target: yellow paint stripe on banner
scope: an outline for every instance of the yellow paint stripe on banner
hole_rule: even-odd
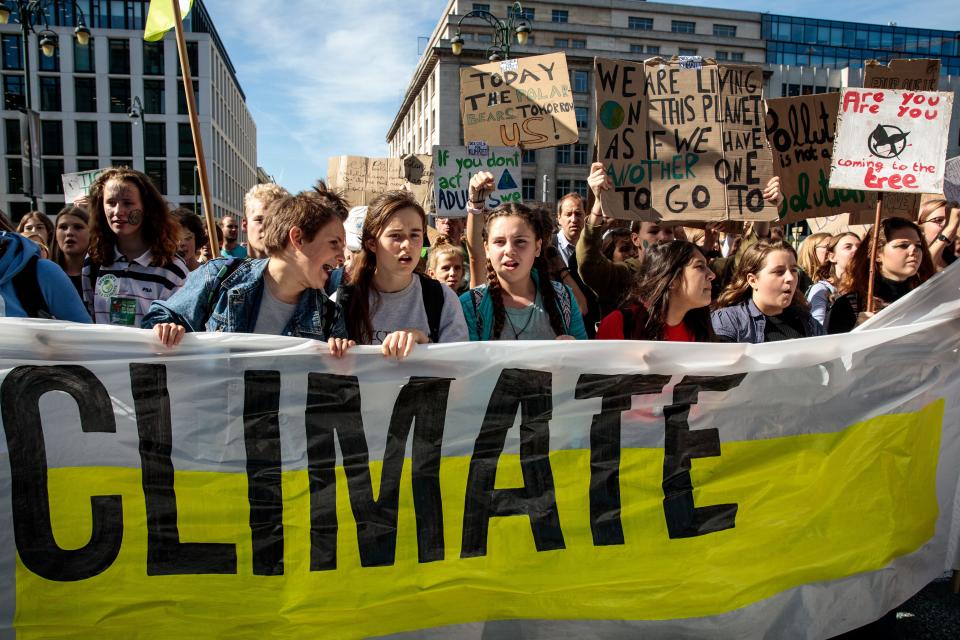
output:
[[[122,494],[124,540],[118,559],[99,576],[76,582],[51,582],[32,574],[18,561],[15,625],[20,639],[62,637],[357,637],[474,621],[517,618],[558,619],[667,619],[717,614],[740,608],[801,584],[835,579],[877,569],[915,550],[932,537],[938,512],[935,481],[944,404],[940,400],[915,413],[880,416],[838,432],[723,444],[721,456],[692,462],[696,504],[739,503],[735,528],[692,538],[669,539],[662,510],[662,449],[624,449],[621,467],[624,545],[594,547],[589,527],[589,451],[557,451],[550,455],[566,549],[536,552],[527,516],[492,518],[486,557],[460,558],[461,523],[469,458],[444,458],[441,467],[446,555],[443,561],[418,564],[409,462],[404,467],[396,560],[394,566],[365,568],[359,564],[356,532],[341,468],[337,474],[339,533],[337,570],[310,572],[309,482],[305,471],[284,473],[285,575],[253,576],[245,474],[177,471],[176,486],[181,541],[237,544],[238,575],[147,576],[145,507],[139,470],[111,468],[50,469],[51,519],[58,544],[77,549],[90,538],[90,495]],[[518,456],[501,457],[497,487],[520,484]],[[379,464],[371,465],[374,485],[379,486]]]

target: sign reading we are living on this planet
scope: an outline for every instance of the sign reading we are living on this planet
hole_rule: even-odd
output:
[[[830,178],[830,187],[836,189],[858,189],[874,191],[924,193],[941,193],[953,99],[953,94],[946,92],[903,91],[868,88],[847,88],[842,91]]]

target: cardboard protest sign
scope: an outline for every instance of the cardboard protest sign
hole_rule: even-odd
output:
[[[858,235],[861,239],[865,239],[873,220],[871,219],[869,224],[855,224],[851,223],[851,214],[847,213],[842,214],[806,219],[811,234],[818,233],[827,233],[831,235],[835,235],[847,232],[852,232]],[[867,194],[874,198],[873,194]]]
[[[77,198],[88,195],[91,186],[98,176],[107,169],[98,169],[90,171],[62,174],[61,178],[64,192],[64,199],[66,203],[73,203]]]
[[[460,72],[461,88],[461,109],[465,144],[475,141],[483,141],[492,146],[507,146],[535,149],[575,143],[579,139],[571,87],[564,53],[553,53],[463,68]]]
[[[614,185],[603,193],[602,202],[606,214],[615,218],[689,222],[723,220],[777,220],[777,209],[763,200],[762,192],[773,173],[772,152],[764,134],[763,72],[760,67],[706,63],[695,65],[651,59],[645,63],[595,58],[596,83],[597,153]]]
[[[829,185],[833,188],[863,189],[873,191],[913,193],[941,193],[953,98],[953,93],[846,88],[842,93]]]
[[[960,202],[960,156],[949,159],[945,164],[943,191],[944,198],[949,201],[956,202]]]
[[[940,71],[940,59],[893,59],[886,66],[875,60],[867,61],[864,68],[863,88],[921,91],[936,91],[939,85]]]
[[[415,156],[425,168],[419,184],[408,183],[404,176],[409,173],[410,159],[406,163],[400,158],[374,158],[358,156],[343,156],[331,157],[328,162],[327,184],[333,189],[340,191],[351,205],[367,204],[374,198],[385,191],[407,188],[428,211],[431,195],[431,156],[424,154]]]
[[[505,202],[521,202],[521,151],[514,147],[490,147],[484,144],[467,146],[433,146],[435,192],[434,199],[436,215],[448,217],[465,217],[469,197],[468,188],[471,177],[482,170],[493,173],[495,188],[488,198],[487,206],[490,210]]]
[[[766,135],[774,151],[774,158],[784,200],[780,208],[780,218],[782,223],[793,223],[804,219],[839,215],[848,212],[871,209],[867,193],[859,190],[829,189],[829,179],[840,92],[817,94],[767,100]]]

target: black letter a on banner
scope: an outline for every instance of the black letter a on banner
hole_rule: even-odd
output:
[[[492,394],[470,464],[465,501],[461,558],[485,556],[490,517],[526,514],[530,520],[535,544],[538,552],[565,548],[555,496],[555,489],[549,457],[549,422],[552,416],[552,378],[550,373],[533,370],[505,369],[501,374]],[[497,466],[504,447],[507,433],[513,426],[519,408],[521,408],[520,441],[520,460],[525,487],[509,489],[495,489]]]

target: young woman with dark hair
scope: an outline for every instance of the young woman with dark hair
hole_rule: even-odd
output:
[[[860,236],[850,231],[835,235],[825,242],[826,248],[825,256],[816,273],[812,274],[815,282],[806,292],[806,297],[810,306],[811,313],[818,322],[825,324],[826,318],[833,303],[837,296],[838,287],[849,263],[861,243]]]
[[[904,296],[931,277],[935,271],[922,230],[914,222],[901,218],[887,218],[881,222],[877,247],[877,263],[874,272],[874,286],[875,312]],[[871,252],[873,237],[871,232],[856,251],[840,284],[840,296],[835,302],[828,317],[827,326],[830,334],[849,332],[874,314],[866,312]]]
[[[184,261],[190,272],[194,271],[201,266],[199,249],[208,243],[208,235],[201,218],[190,209],[182,207],[174,210],[173,215],[180,226],[180,233],[178,239],[178,254]]]
[[[791,246],[782,241],[761,240],[747,249],[741,257],[731,282],[721,294],[711,317],[714,330],[720,341],[758,343],[823,335],[823,326],[810,314],[806,300],[798,288],[799,278],[796,254]]]
[[[82,299],[82,271],[84,262],[90,242],[89,217],[85,209],[72,205],[67,205],[58,213],[54,225],[56,241],[53,246],[51,260],[58,264],[68,276]]]
[[[148,176],[132,169],[114,167],[99,175],[92,185],[90,193],[90,236],[89,257],[83,268],[83,298],[96,323],[138,327],[153,300],[167,300],[184,282],[189,271],[177,252],[179,226],[170,213],[162,195]]]
[[[483,245],[486,258],[487,283],[471,289],[460,297],[471,340],[520,340],[587,339],[586,332],[578,304],[570,287],[549,279],[549,269],[543,255],[545,242],[549,241],[552,232],[551,223],[542,213],[520,204],[503,204],[488,215],[483,231]]]
[[[370,204],[362,227],[361,250],[353,262],[349,283],[338,290],[335,297],[344,309],[349,340],[335,339],[330,341],[331,352],[339,356],[353,344],[381,345],[383,355],[400,359],[409,355],[416,344],[467,341],[467,332],[456,294],[453,290],[426,276],[414,272],[419,261],[426,231],[426,216],[422,207],[409,193],[402,191],[388,191],[375,198]]]
[[[715,339],[710,319],[711,284],[715,277],[699,248],[691,242],[677,240],[648,247],[645,253],[643,274],[628,296],[628,304],[605,317],[599,325],[597,339],[625,339],[667,341],[708,342]]]

